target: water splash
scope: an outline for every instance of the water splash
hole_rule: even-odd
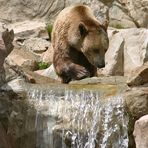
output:
[[[41,134],[37,135],[37,142],[38,148],[111,148],[109,147],[116,148],[128,148],[128,135],[127,131],[128,119],[125,113],[123,105],[123,101],[121,96],[116,96],[103,99],[104,97],[99,92],[95,91],[88,91],[84,90],[80,91],[65,90],[65,93],[62,95],[58,95],[51,90],[42,90],[37,89],[28,91],[28,95],[29,101],[34,107],[36,111],[35,126],[36,130],[38,131],[42,130]]]

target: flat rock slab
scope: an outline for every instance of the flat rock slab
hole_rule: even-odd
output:
[[[102,77],[98,77],[86,78],[81,80],[75,81],[70,82],[70,84],[93,84],[102,83],[114,85],[119,84],[125,84],[126,82],[126,77],[120,76],[104,76]]]
[[[43,22],[36,20],[34,21],[27,21],[19,22],[7,25],[7,27],[14,30],[15,38],[18,39],[25,39],[27,38],[39,36],[40,33],[45,30],[45,27],[46,25],[44,21]],[[48,37],[48,34],[47,35]]]

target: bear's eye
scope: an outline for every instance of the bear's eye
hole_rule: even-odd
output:
[[[107,49],[105,49],[105,52],[107,52]]]
[[[101,33],[102,32],[102,28],[99,28],[98,31],[98,33]]]

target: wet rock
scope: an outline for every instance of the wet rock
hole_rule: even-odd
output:
[[[72,84],[98,84],[100,83],[103,84],[101,83],[106,84],[112,84],[110,85],[119,84],[125,84],[126,80],[126,77],[120,76],[111,76],[105,77],[107,76],[103,76],[101,77],[97,77],[87,78],[77,81],[73,81],[69,83]]]
[[[45,84],[55,83],[56,84],[60,83],[60,82],[57,77],[54,77],[51,72],[49,75],[44,74],[46,70],[39,70],[34,72],[30,71],[26,70],[28,71],[24,71],[25,75],[30,83]]]
[[[135,122],[134,133],[133,133],[135,137],[136,147],[137,148],[147,148],[148,146],[148,115],[144,115],[146,116],[143,116],[138,120]]]
[[[10,92],[8,91],[12,91],[17,94],[25,95],[23,94],[24,90],[23,86],[24,80],[18,77],[18,78],[12,80],[8,82],[1,87],[1,90],[7,91]]]
[[[131,72],[127,80],[127,84],[130,86],[136,86],[146,84],[148,83],[148,62],[146,62],[143,66],[139,67],[138,67],[132,71]]]
[[[136,120],[143,116],[144,115],[148,114],[148,87],[136,87],[134,88],[133,88],[125,93],[125,101],[130,114],[134,120]]]

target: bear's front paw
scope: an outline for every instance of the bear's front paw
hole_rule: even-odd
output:
[[[87,77],[90,77],[90,73],[89,72],[85,67],[75,64],[72,63],[72,64],[67,65],[66,67],[62,69],[62,73],[60,75],[62,82],[63,83],[68,83],[73,80],[78,80],[83,79]]]
[[[73,65],[72,70],[71,68],[73,75],[72,80],[78,80],[83,79],[87,77],[90,77],[90,73],[89,72],[86,68],[79,65]]]

